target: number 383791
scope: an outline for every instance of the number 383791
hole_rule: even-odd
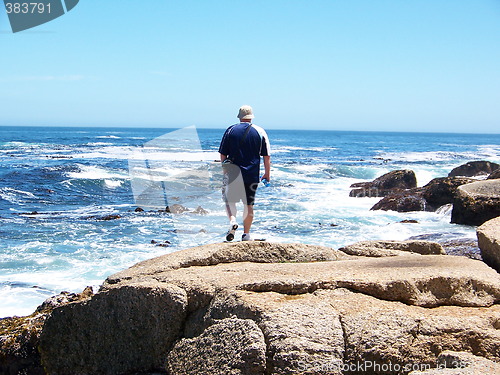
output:
[[[28,2],[22,3],[4,3],[8,14],[14,13],[15,14],[26,14],[30,13],[32,14],[36,13],[40,14],[45,13],[51,13],[51,3],[44,4],[46,3]]]

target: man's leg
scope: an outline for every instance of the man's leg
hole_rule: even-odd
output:
[[[253,205],[245,205],[244,208],[244,221],[243,219],[244,225],[244,233],[249,234],[250,232],[253,221],[254,216],[254,212]]]
[[[236,222],[236,217],[237,211],[235,202],[227,202],[226,200],[226,212],[230,222],[230,227],[226,235],[226,241],[231,241],[234,239],[234,235],[238,227],[237,220]]]

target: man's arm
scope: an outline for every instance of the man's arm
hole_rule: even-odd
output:
[[[220,153],[220,158],[221,162],[222,162],[227,159],[227,155],[224,155]]]
[[[263,156],[263,159],[265,171],[264,176],[263,174],[262,179],[266,179],[266,180],[270,181],[270,171],[271,163],[270,156]]]

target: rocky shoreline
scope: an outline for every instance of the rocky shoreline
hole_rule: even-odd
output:
[[[467,257],[447,255],[456,244],[445,245],[449,239],[431,241],[421,238],[405,241],[365,241],[335,249],[313,245],[258,242],[220,243],[188,249],[148,260],[108,277],[96,295],[90,288],[79,294],[63,293],[48,300],[29,316],[0,319],[0,373],[5,374],[193,374],[443,374],[500,374],[500,216],[484,222],[477,230],[478,243],[483,261]],[[371,184],[356,187],[374,192],[383,187],[383,200],[389,197],[411,195],[428,202],[446,196],[442,191],[453,191],[452,202],[461,187],[445,179],[467,178],[449,176],[425,189],[413,186],[411,172],[394,173],[407,182],[392,185],[397,191],[389,191],[391,183],[385,178]],[[465,185],[467,194],[482,194],[494,198],[498,189],[481,184],[500,181],[492,179]],[[457,171],[472,170],[477,173],[478,163]]]

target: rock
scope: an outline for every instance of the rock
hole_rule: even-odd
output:
[[[133,211],[136,212],[144,212],[144,209],[140,207],[138,207]]]
[[[500,179],[500,168],[498,169],[497,169],[490,174],[487,179]]]
[[[213,324],[196,337],[191,339],[181,339],[168,354],[168,370],[170,374],[182,375],[199,374],[224,375],[229,374],[253,375],[264,374],[266,366],[266,345],[263,333],[253,320],[247,319],[225,318]]]
[[[409,224],[416,224],[420,223],[416,220],[412,219],[404,219],[406,220],[402,220],[398,223]]]
[[[481,251],[481,255],[484,262],[499,272],[500,272],[500,217],[497,217],[486,222],[477,228],[477,235],[479,247]]]
[[[462,176],[466,177],[483,176],[488,175],[500,167],[500,165],[492,162],[486,161],[472,161],[455,168],[448,174],[448,177]]]
[[[375,360],[382,364],[433,363],[443,350],[467,351],[494,360],[500,359],[500,275],[483,263],[465,258],[434,255],[418,255],[402,252],[400,256],[376,258],[350,256],[333,249],[313,245],[242,242],[209,245],[177,252],[143,262],[109,277],[96,295],[85,301],[71,303],[55,309],[45,323],[39,348],[43,365],[48,374],[111,374],[168,371],[171,375],[189,373],[226,374],[268,374],[315,373],[344,374],[343,367],[361,361]]]
[[[455,375],[500,374],[500,364],[491,360],[465,352],[444,351],[438,356],[437,363],[437,368],[424,371],[413,371],[408,375],[449,375],[453,374]]]
[[[194,210],[193,209],[192,213],[201,215],[205,215],[208,214],[208,211],[204,209],[200,206],[199,206]]]
[[[432,180],[423,187],[410,189],[405,191],[396,192],[388,195],[381,200],[370,209],[373,210],[391,210],[400,212],[419,211],[435,211],[440,207],[447,204],[452,203],[458,186],[476,181],[468,178],[456,177],[448,177],[446,178],[437,178]]]
[[[410,241],[395,241],[379,240],[377,241],[363,241],[340,248],[339,250],[351,255],[373,257],[381,257],[401,255],[401,252],[407,252],[416,253],[424,255],[436,254],[443,255],[445,254],[444,250],[441,245],[435,242],[427,241],[420,241],[416,240]]]
[[[417,187],[416,174],[410,170],[396,170],[385,174],[377,178],[371,182],[365,182],[352,184],[351,187],[357,188],[350,192],[350,197],[383,197],[393,192]]]
[[[432,211],[432,207],[429,207],[426,200],[422,197],[420,192],[417,192],[412,190],[412,191],[396,193],[388,195],[375,204],[370,210],[381,210],[388,211],[388,210],[400,212],[423,211]]]
[[[57,295],[49,298],[44,301],[41,305],[37,307],[36,312],[38,313],[49,312],[60,306],[70,303],[88,299],[94,295],[93,289],[91,286],[87,286],[82,293],[72,293],[64,291]]]
[[[423,198],[425,199],[428,205],[434,208],[434,210],[446,204],[452,203],[457,189],[459,186],[473,182],[475,182],[475,180],[469,178],[457,177],[449,177],[445,178],[436,178],[432,180],[422,188],[423,192],[422,193]]]
[[[442,246],[447,255],[458,256],[465,256],[471,259],[482,260],[477,240],[476,238],[463,237],[462,233],[432,233],[409,237],[407,240],[421,240],[437,242]]]
[[[78,294],[66,292],[62,292],[58,295],[52,297],[43,302],[32,315],[24,317],[12,317],[0,319],[0,374],[20,374],[41,375],[45,374],[38,349],[41,333],[45,323],[52,310],[56,308],[72,302],[81,301],[90,298],[93,294],[91,287],[87,287],[82,293]]]
[[[453,203],[453,207],[451,219],[451,223],[471,225],[480,225],[487,221],[500,215],[500,180],[495,179],[493,180],[480,181],[460,186],[457,190],[457,193]]]
[[[182,205],[180,204],[174,204],[171,206],[167,206],[165,211],[169,213],[178,214],[188,211],[188,209]]]
[[[79,303],[73,303],[54,310],[47,320],[41,335],[39,349],[43,365],[48,374],[118,374],[157,370],[164,370],[165,359],[169,349],[180,335],[186,315],[187,299],[185,291],[173,285],[165,284],[160,287],[154,283],[132,283],[119,289],[98,293],[90,300]]]

